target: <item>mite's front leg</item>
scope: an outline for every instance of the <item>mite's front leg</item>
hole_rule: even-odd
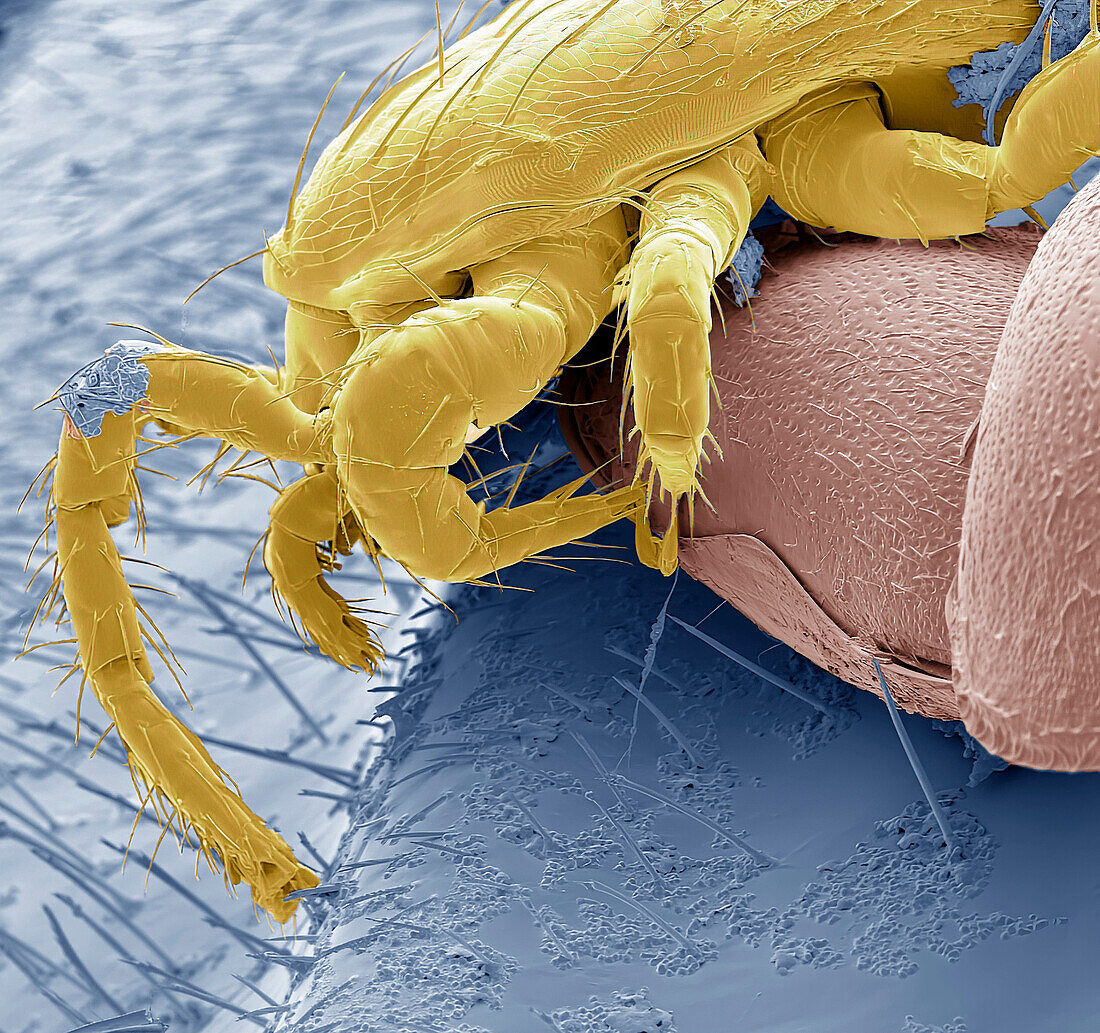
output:
[[[403,564],[415,574],[448,581],[476,580],[530,556],[587,535],[636,509],[641,494],[633,489],[575,498],[580,481],[542,500],[512,509],[505,506],[488,513],[466,493],[466,486],[447,471],[460,458],[471,421],[484,428],[508,419],[534,398],[560,365],[580,349],[610,309],[613,278],[625,257],[626,230],[618,208],[583,230],[529,244],[501,259],[472,270],[475,297],[445,303],[412,317],[352,359],[354,367],[334,407],[333,441],[339,477],[362,528],[376,540],[383,553]]]
[[[685,495],[691,500],[698,489],[698,466],[709,421],[711,294],[716,276],[728,266],[745,237],[751,219],[769,193],[770,171],[751,135],[719,153],[658,183],[650,192],[630,266],[627,308],[630,343],[626,390],[633,390],[633,409],[641,440],[637,475],[650,462],[649,493],[658,477],[661,491],[672,498],[672,522],[659,548],[646,531],[644,514],[637,524],[639,558],[669,575],[677,563],[676,502]]]
[[[277,593],[299,617],[303,627],[322,652],[345,667],[374,672],[383,656],[382,644],[369,625],[354,615],[348,603],[327,584],[323,575],[335,568],[335,554],[348,553],[360,536],[359,529],[340,488],[332,466],[308,474],[282,490],[271,510],[271,523],[263,550],[263,559]]]
[[[150,688],[153,674],[141,639],[156,644],[153,628],[143,625],[108,528],[124,522],[138,490],[134,477],[136,432],[151,417],[181,433],[220,437],[236,446],[297,462],[332,460],[312,419],[280,396],[280,389],[255,369],[174,348],[149,355],[143,346],[124,341],[68,382],[58,394],[67,414],[51,491],[63,592],[85,678],[122,738],[131,767],[165,816],[196,832],[202,852],[220,856],[228,881],[250,883],[254,901],[280,921],[289,918],[298,903],[282,899],[291,891],[317,884],[317,876],[297,862],[289,847],[228,786],[223,772],[196,737],[164,707]]]

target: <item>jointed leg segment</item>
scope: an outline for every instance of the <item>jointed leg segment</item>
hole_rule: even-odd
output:
[[[808,223],[877,236],[933,240],[983,231],[986,221],[1000,212],[1029,205],[1062,183],[1090,156],[1100,153],[1100,37],[1093,32],[1068,56],[1044,69],[1020,94],[1007,121],[1000,146],[991,147],[929,132],[886,128],[878,101],[868,96],[820,108],[812,96],[801,107],[761,130],[766,155],[778,170],[774,198],[790,214]]]
[[[627,307],[630,344],[626,391],[633,390],[633,409],[641,439],[638,472],[651,462],[649,491],[655,475],[673,503],[673,521],[658,555],[639,521],[638,548],[642,559],[670,574],[676,563],[675,502],[682,496],[693,497],[698,488],[698,467],[709,420],[711,299],[715,277],[728,266],[745,237],[750,221],[770,192],[770,170],[751,135],[711,157],[660,182],[651,191],[641,220],[640,237],[631,258]]]
[[[997,152],[990,187],[990,206],[998,212],[1032,203],[1062,184],[1090,156],[1100,155],[1100,37],[1095,30],[1096,4],[1093,0],[1094,29],[1072,53],[1042,71],[1020,94],[1007,121]]]
[[[360,523],[386,554],[425,576],[449,581],[480,579],[503,567],[591,533],[637,508],[639,493],[631,489],[574,498],[580,482],[548,498],[513,509],[503,507],[488,513],[468,496],[465,484],[447,472],[460,459],[470,422],[483,428],[506,420],[534,398],[563,362],[581,348],[611,307],[612,280],[625,257],[626,231],[618,209],[583,230],[530,244],[503,259],[472,269],[475,295],[420,312],[352,358],[354,368],[334,405],[333,440],[339,476]]]
[[[344,666],[374,672],[382,655],[382,646],[368,625],[353,614],[347,602],[329,587],[323,576],[333,568],[336,553],[349,553],[360,532],[336,478],[334,465],[307,474],[281,491],[271,510],[271,522],[262,554],[275,590],[300,619],[304,629],[324,653]],[[321,551],[331,547],[332,556]]]
[[[132,768],[170,814],[178,817],[181,831],[188,825],[197,833],[202,851],[221,857],[226,878],[235,884],[243,880],[252,886],[254,901],[280,920],[288,918],[297,904],[283,899],[288,892],[317,884],[317,876],[298,863],[287,844],[264,824],[227,785],[222,771],[195,736],[166,709],[149,687],[153,675],[142,640],[155,644],[152,628],[144,627],[108,528],[125,521],[134,492],[135,441],[138,427],[150,417],[178,432],[222,437],[236,446],[299,462],[317,462],[331,457],[313,420],[281,397],[280,389],[258,371],[180,349],[139,358],[148,373],[145,412],[106,413],[99,433],[87,438],[69,428],[61,437],[52,494],[64,597],[77,642],[83,674],[123,739]],[[92,380],[79,389],[90,393]]]

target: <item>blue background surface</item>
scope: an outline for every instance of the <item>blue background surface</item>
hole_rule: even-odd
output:
[[[941,864],[923,822],[918,787],[881,704],[814,671],[723,606],[682,576],[668,610],[835,703],[845,717],[832,728],[814,724],[797,704],[666,626],[655,661],[678,685],[651,676],[646,694],[697,747],[717,789],[691,804],[785,863],[734,884],[727,873],[703,891],[691,879],[737,855],[646,797],[622,812],[569,732],[580,730],[609,764],[640,783],[671,794],[676,743],[612,676],[637,683],[639,668],[606,648],[642,655],[670,583],[642,567],[590,562],[575,572],[525,568],[511,577],[536,593],[451,591],[458,627],[397,570],[387,570],[390,650],[417,643],[371,682],[302,651],[289,629],[276,626],[262,569],[239,594],[246,556],[265,526],[272,493],[259,484],[228,481],[200,496],[184,483],[214,452],[198,443],[153,464],[181,480],[143,477],[150,527],[149,558],[188,578],[183,585],[150,568],[149,582],[179,595],[150,597],[158,622],[188,668],[192,713],[162,673],[160,695],[209,741],[252,805],[342,888],[301,920],[297,944],[284,940],[209,873],[193,881],[194,858],[164,843],[144,894],[143,869],[159,835],[152,821],[140,821],[126,873],[118,868],[135,810],[128,774],[110,740],[88,760],[103,719],[87,694],[80,747],[72,746],[77,678],[50,696],[72,647],[48,646],[0,671],[0,1031],[53,1031],[149,1004],[177,1030],[236,1029],[277,1019],[299,1029],[559,1030],[563,1033],[738,1030],[878,1033],[970,1030],[1083,1033],[1100,1027],[1094,968],[1100,946],[1099,777],[1007,770],[967,788],[972,767],[961,740],[914,716],[905,722],[938,790],[966,790],[952,808],[981,865],[923,897],[916,887]],[[435,6],[420,0],[295,3],[250,0],[192,0],[143,5],[60,0],[0,5],[0,241],[4,371],[0,378],[2,626],[6,655],[18,653],[44,582],[23,594],[25,553],[42,527],[42,500],[14,509],[56,444],[60,414],[31,408],[121,335],[107,320],[144,324],[184,346],[260,363],[280,343],[283,306],[250,263],[225,272],[184,308],[183,299],[212,270],[256,249],[281,224],[300,148],[326,91],[342,70],[350,75],[321,126],[307,169],[358,93],[389,60],[434,25]],[[939,931],[963,943],[956,952],[913,948],[908,978],[859,967],[905,946],[938,904],[957,907],[965,927]],[[412,838],[411,863],[341,870],[339,866],[387,853],[372,819],[392,830],[443,793],[448,802],[421,822],[451,854]],[[681,932],[713,903],[694,961],[677,973],[675,939],[623,901],[584,885],[594,879],[633,898]],[[453,850],[470,850],[513,882],[506,909],[477,897]],[[394,780],[425,766],[417,751],[460,738],[469,756],[380,794],[377,772]],[[514,450],[551,459],[562,450],[551,421],[534,410]],[[348,595],[382,595],[373,568],[353,560],[337,579]],[[398,684],[406,729],[361,725]],[[532,767],[579,780],[579,791],[562,796],[515,774]],[[310,960],[380,922],[389,930],[381,942]],[[902,815],[913,808],[918,832],[876,837],[876,824]],[[444,714],[481,694],[488,716],[440,723]],[[94,981],[69,961],[42,907],[46,904]],[[654,885],[628,840],[668,862]],[[831,870],[847,860],[881,873],[851,884]],[[303,726],[286,693],[308,706],[325,739]],[[556,855],[591,858],[590,868],[553,867]],[[531,915],[558,913],[557,942]],[[349,900],[385,889],[373,912]],[[615,528],[601,540],[628,548],[631,535]],[[474,953],[443,932],[465,927]],[[380,750],[390,764],[359,781]],[[648,947],[614,946],[623,930]],[[481,971],[477,953],[508,958]],[[557,484],[571,477],[568,460],[554,469]],[[422,978],[393,983],[420,965]],[[879,922],[899,908],[900,926]]]

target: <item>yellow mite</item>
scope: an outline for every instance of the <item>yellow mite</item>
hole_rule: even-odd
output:
[[[656,483],[671,501],[694,495],[710,411],[710,294],[767,196],[804,222],[885,237],[935,239],[980,231],[993,214],[1035,202],[1100,149],[1100,34],[1093,0],[1091,33],[1071,55],[1046,67],[1015,101],[998,147],[984,145],[973,113],[953,108],[945,70],[1005,41],[1023,42],[1041,14],[1039,3],[1005,0],[519,0],[492,22],[439,51],[437,59],[389,87],[328,146],[299,194],[300,168],[285,226],[263,251],[265,283],[287,299],[284,367],[268,371],[177,348],[117,346],[71,380],[60,394],[68,414],[53,472],[50,514],[56,527],[60,578],[85,677],[126,745],[133,771],[235,882],[249,883],[255,903],[285,921],[297,905],[284,896],[319,880],[245,804],[200,742],[154,696],[139,613],[108,529],[123,522],[139,495],[134,469],[145,424],[300,464],[306,474],[279,495],[263,555],[276,587],[321,649],[342,664],[373,670],[382,657],[379,642],[323,580],[331,551],[360,543],[426,578],[473,580],[631,515],[642,559],[668,573],[676,563],[676,525],[660,541],[648,534],[646,512]],[[461,458],[470,430],[500,424],[528,403],[619,303],[629,332],[629,382],[647,476],[604,495],[577,496],[579,481],[537,502],[487,512],[447,470]]]

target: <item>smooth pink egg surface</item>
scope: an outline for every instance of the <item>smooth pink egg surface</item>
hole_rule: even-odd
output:
[[[960,713],[969,730],[992,751],[1017,764],[1061,770],[1100,770],[1100,181],[1094,180],[1072,200],[1040,245],[1012,305],[989,379],[966,493],[958,583],[949,605],[954,682]]]

